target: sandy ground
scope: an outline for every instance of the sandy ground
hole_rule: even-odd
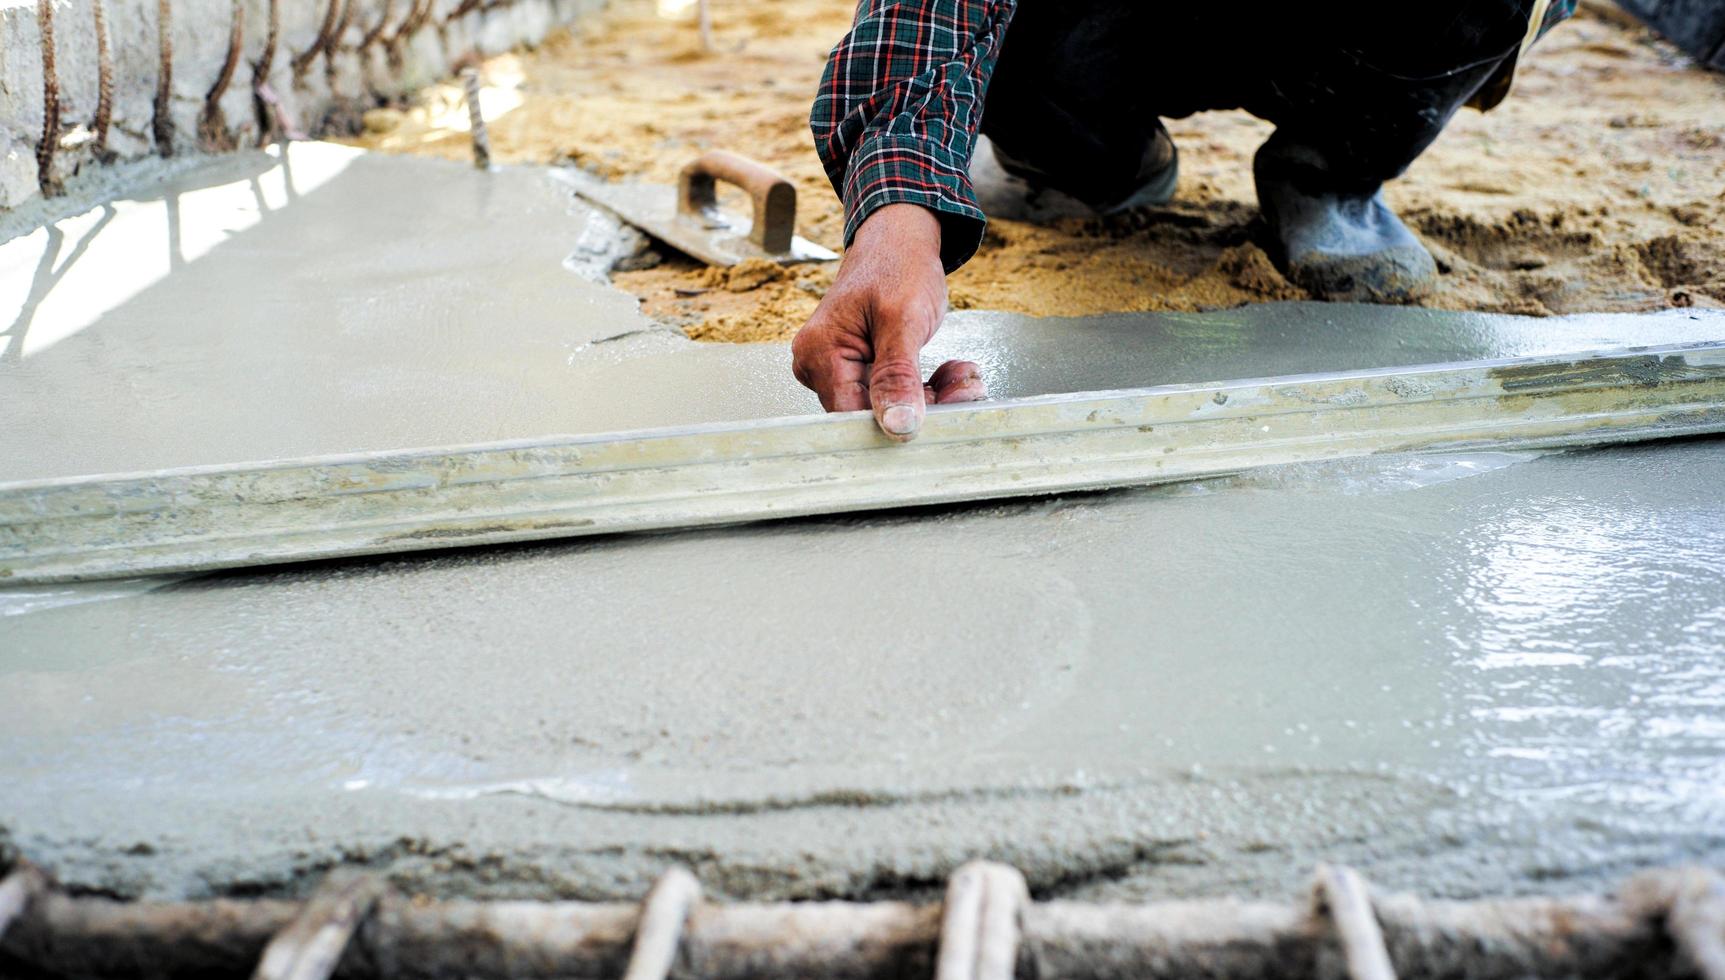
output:
[[[1699,69],[1673,48],[1623,19],[1584,13],[1544,39],[1524,66],[1510,99],[1488,114],[1465,110],[1389,193],[1390,200],[1430,246],[1444,275],[1426,306],[1532,314],[1725,305],[1725,78]],[[827,52],[848,27],[852,7],[841,0],[713,1],[717,53],[702,53],[690,10],[661,10],[674,0],[616,0],[609,10],[525,53],[494,58],[483,66],[493,154],[501,162],[575,163],[609,177],[672,182],[680,165],[710,147],[734,148],[771,164],[799,185],[801,234],[836,248],[841,244],[842,211],[812,148],[805,117]],[[1143,310],[1198,310],[1305,295],[1276,272],[1263,252],[1248,162],[1271,127],[1243,112],[1214,112],[1169,122],[1182,154],[1181,184],[1173,203],[1109,219],[1071,216],[1036,222],[995,219],[977,257],[950,279],[952,306],[1060,315]],[[721,272],[669,252],[652,268],[616,273],[617,284],[641,297],[646,312],[701,339],[739,341],[787,338],[804,321],[831,280],[833,266]],[[468,154],[465,114],[454,86],[428,89],[407,111],[374,111],[358,144],[379,150],[459,157]]]

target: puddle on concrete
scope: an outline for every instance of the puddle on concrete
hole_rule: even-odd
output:
[[[87,603],[123,598],[144,594],[182,580],[184,576],[157,576],[153,577],[6,588],[0,588],[0,617],[16,616]]]
[[[1309,466],[1151,490],[311,566],[72,590],[12,590],[1,601],[0,743],[0,823],[12,843],[72,883],[129,895],[294,890],[328,862],[362,855],[418,888],[528,895],[636,896],[668,861],[695,863],[716,895],[860,895],[940,876],[977,854],[1014,861],[1040,886],[1082,895],[1297,891],[1317,859],[1348,860],[1390,886],[1453,894],[1597,885],[1634,866],[1725,856],[1725,730],[1716,717],[1725,682],[1725,444],[1698,441],[1594,452],[1403,457]],[[0,247],[0,287],[23,299],[0,363],[0,480],[778,415],[812,410],[781,345],[705,347],[653,329],[629,302],[563,266],[593,221],[531,170],[481,175],[462,167],[309,146],[276,158],[241,157]],[[1216,313],[1051,320],[956,314],[928,356],[972,355],[1005,396],[1718,338],[1720,314],[1534,319],[1291,303]],[[102,289],[137,252],[126,291]]]

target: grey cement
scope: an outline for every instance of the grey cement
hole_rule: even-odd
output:
[[[286,150],[226,157],[140,185],[113,201],[72,203],[39,228],[14,227],[0,249],[0,309],[19,311],[0,335],[0,480],[71,476],[791,415],[818,411],[816,399],[791,378],[785,345],[700,345],[641,316],[632,299],[595,281],[619,252],[619,226],[537,170],[484,173],[449,162],[370,155],[331,144],[294,144]],[[1725,337],[1725,313],[1683,311],[1656,317],[1608,315],[1543,320],[1317,304],[1281,304],[1199,315],[1125,316],[1040,321],[988,313],[954,313],[927,353],[928,364],[959,355],[979,362],[995,395],[1011,396],[1581,350],[1596,347]]]
[[[772,897],[930,892],[963,859],[985,854],[1020,864],[1040,891],[1085,896],[1295,891],[1318,859],[1347,860],[1389,886],[1447,895],[1593,888],[1642,865],[1725,860],[1725,733],[1717,710],[1725,675],[1725,450],[1701,442],[1538,457],[1494,455],[1375,461],[1138,492],[233,574],[36,596],[36,609],[0,619],[0,819],[15,846],[81,887],[153,895],[303,891],[318,868],[361,860],[420,890],[501,895],[636,896],[667,862],[692,863],[716,893]]]
[[[716,895],[767,897],[933,895],[947,871],[975,855],[1017,863],[1040,893],[1086,897],[1295,892],[1316,860],[1346,860],[1388,886],[1448,895],[1593,888],[1643,865],[1725,860],[1725,501],[1725,444],[1699,441],[1589,452],[1381,458],[1147,490],[76,587],[0,591],[0,817],[6,843],[78,886],[134,896],[304,892],[333,863],[364,862],[428,892],[633,897],[669,862],[691,863]],[[93,318],[43,300],[0,367],[1,463],[13,475],[45,475],[811,411],[778,345],[703,348],[640,319],[626,300],[568,271],[606,258],[605,219],[550,196],[539,174],[307,156],[295,202],[238,214],[233,234],[198,236],[180,208],[181,259]],[[928,355],[979,359],[1001,395],[1247,376],[1720,337],[1720,314],[1534,320],[1311,304],[1067,321],[955,314]],[[0,284],[37,267],[45,235],[0,247]],[[183,205],[199,187],[252,189],[247,175],[176,184]],[[119,209],[72,270],[124,229]],[[139,191],[141,213],[167,212],[168,191]],[[50,271],[82,240],[68,231]]]
[[[560,265],[609,264],[619,236],[616,221],[580,204],[540,172],[483,173],[441,161],[368,156],[342,147],[297,143],[281,159],[261,152],[222,159],[0,244],[0,309],[18,309],[0,353],[0,408],[13,423],[0,438],[0,479],[20,479],[630,428],[655,420],[684,421],[794,413],[819,408],[799,387],[748,380],[788,376],[781,350],[772,369],[750,371],[766,358],[696,345],[640,316],[632,299]],[[616,338],[652,333],[629,345],[631,374],[616,377]],[[673,348],[689,363],[679,375],[664,375],[658,363]]]

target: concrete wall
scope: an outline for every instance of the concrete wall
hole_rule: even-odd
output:
[[[313,134],[356,118],[358,112],[449,74],[457,60],[474,51],[492,53],[541,39],[550,29],[602,4],[599,0],[256,0],[0,0],[0,210],[15,208],[56,184],[103,165],[144,157],[219,151],[258,143],[267,109],[256,93],[272,92],[292,129]],[[112,115],[104,139],[98,137],[101,67],[98,37],[107,36]],[[60,120],[46,175],[37,161],[51,102],[44,76],[54,80]],[[53,72],[45,74],[44,25],[51,27]],[[165,70],[169,80],[166,103],[158,114],[158,93]],[[231,79],[215,98],[224,66],[233,60]],[[333,8],[335,30],[323,34]],[[272,8],[277,29],[270,44]],[[96,30],[98,10],[106,32]]]

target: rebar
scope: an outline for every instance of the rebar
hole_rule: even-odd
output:
[[[306,134],[298,130],[279,98],[268,83],[258,83],[254,90],[256,97],[273,119],[272,133],[279,134],[283,139],[290,140],[304,139]]]
[[[481,0],[460,0],[456,7],[442,20],[443,24],[447,25],[480,8]]]
[[[389,41],[392,47],[403,44],[430,19],[434,0],[410,0],[408,12],[403,21]]]
[[[329,42],[324,49],[324,63],[326,83],[332,96],[336,95],[338,72],[336,57],[342,49],[340,39],[346,35],[356,16],[357,0],[347,0]]]
[[[316,36],[307,50],[286,55],[297,79],[321,56],[328,58],[340,51],[362,52],[382,43],[391,67],[400,68],[402,44],[427,24],[437,22],[434,0],[384,0],[376,22],[368,25],[352,45],[340,41],[361,14],[357,0],[327,0]],[[37,0],[43,81],[43,124],[36,151],[39,190],[47,197],[61,193],[63,183],[58,172],[60,144],[64,135],[66,108],[58,68],[55,0]],[[219,105],[232,86],[245,52],[245,0],[234,0],[223,59],[197,116],[197,148],[218,153],[237,148],[239,137]],[[112,163],[118,156],[111,147],[116,85],[112,30],[106,0],[89,0],[97,76],[96,101],[90,121],[92,157],[102,164]],[[281,44],[281,0],[268,0],[262,54],[251,65],[258,146],[267,145],[279,137],[303,137],[268,84]],[[175,155],[177,129],[173,113],[175,55],[173,0],[155,0],[158,66],[150,127],[155,152],[164,158]],[[474,12],[510,7],[514,0],[460,0],[446,21]],[[477,119],[475,159],[480,167],[489,166],[489,144],[478,109],[470,105],[470,118]],[[336,67],[332,60],[326,65],[333,93]]]
[[[269,76],[272,71],[279,42],[280,22],[280,0],[269,0],[267,7],[267,20],[266,35],[261,56],[253,66],[253,104],[258,126],[258,146],[266,146],[273,142],[278,131],[276,108],[264,93],[269,90]]]
[[[61,112],[59,82],[57,74],[52,0],[38,0],[37,11],[40,39],[44,100],[44,117],[42,133],[37,152],[38,182],[42,195],[52,197],[61,193],[61,184],[54,170],[54,157],[59,145],[61,130]]]
[[[158,26],[158,81],[152,128],[158,154],[169,158],[174,152],[174,125],[171,115],[173,64],[172,21],[171,0],[157,0]]]
[[[91,0],[94,36],[97,54],[98,74],[98,97],[92,124],[94,139],[93,153],[98,161],[110,162],[113,154],[108,147],[109,130],[111,126],[113,94],[113,66],[104,0]]]
[[[379,41],[393,17],[394,9],[394,0],[385,0],[377,22],[370,30],[365,33],[356,48],[357,51],[363,52]]]
[[[485,170],[489,168],[491,159],[489,140],[482,111],[480,97],[480,83],[478,70],[473,67],[466,67],[460,73],[469,117],[474,163],[476,169]]]
[[[201,149],[217,151],[233,149],[235,144],[220,103],[230,84],[241,59],[244,37],[244,15],[242,0],[232,0],[229,42],[223,65],[205,98],[205,104],[199,118],[199,140]]]
[[[328,0],[325,10],[325,14],[312,45],[291,60],[291,66],[296,79],[302,77],[319,54],[328,50],[334,39],[337,26],[343,18],[344,6],[343,0]]]

